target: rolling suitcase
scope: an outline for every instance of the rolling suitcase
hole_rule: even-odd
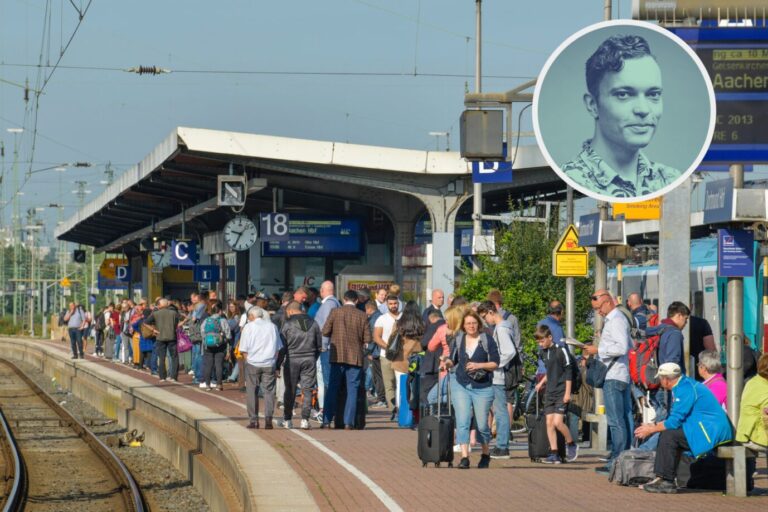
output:
[[[442,408],[442,386],[438,380],[438,403],[436,415],[425,415],[418,423],[418,443],[417,447],[418,455],[424,467],[431,462],[438,468],[443,461],[452,467],[454,455],[453,449],[454,443],[454,420],[450,413],[450,383],[448,387],[448,403],[444,412]]]
[[[529,426],[528,441],[528,448],[529,456],[532,462],[539,462],[549,456],[550,451],[549,442],[547,434],[546,417],[540,409],[539,398],[538,393],[535,398],[536,406],[536,413],[527,415],[527,425]],[[563,461],[565,458],[565,437],[557,430],[557,442],[558,454]]]

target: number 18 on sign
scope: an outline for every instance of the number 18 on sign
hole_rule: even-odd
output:
[[[588,253],[586,248],[579,245],[578,233],[573,225],[569,226],[558,241],[553,251],[553,275],[559,277],[586,277],[588,274]]]
[[[282,213],[268,213],[259,215],[260,225],[259,229],[261,241],[267,242],[274,241],[284,241],[289,239],[289,215]]]

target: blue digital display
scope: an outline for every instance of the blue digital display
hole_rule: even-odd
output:
[[[726,28],[706,27],[702,28],[671,28],[670,30],[690,45],[701,59],[713,82],[717,104],[716,126],[712,141],[705,157],[705,162],[752,163],[768,161],[768,80],[764,79],[768,72],[768,29],[762,27],[758,28],[730,27]]]
[[[302,217],[291,215],[289,222],[289,236],[287,240],[272,241],[263,243],[263,256],[311,256],[341,254],[350,255],[361,254],[361,228],[360,221],[354,218]]]

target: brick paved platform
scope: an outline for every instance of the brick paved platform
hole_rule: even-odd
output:
[[[653,495],[637,489],[617,486],[594,472],[598,455],[585,450],[576,462],[555,466],[531,463],[527,456],[527,449],[522,442],[515,443],[511,460],[493,460],[488,471],[423,467],[416,455],[416,432],[399,428],[389,421],[389,413],[381,409],[369,412],[367,429],[360,431],[321,430],[291,431],[280,429],[251,431],[252,435],[260,436],[274,447],[304,480],[320,510],[334,511],[383,510],[425,511],[430,510],[503,510],[524,506],[526,510],[593,510],[598,511],[699,510],[721,507],[725,510],[768,511],[768,473],[765,456],[760,459],[756,484],[760,494],[746,498],[724,497],[720,492],[700,491],[685,491],[675,495]],[[206,392],[191,383],[191,377],[183,373],[180,383],[160,383],[155,377],[127,366],[106,361],[89,355],[88,360],[99,362],[115,371],[138,378],[196,402],[246,425],[245,398],[235,385],[227,384],[224,392]],[[49,345],[68,353],[68,344],[45,342]],[[470,459],[474,467],[480,456],[475,452]]]

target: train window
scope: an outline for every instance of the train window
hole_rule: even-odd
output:
[[[695,291],[692,295],[692,309],[691,314],[698,317],[703,317],[704,298],[703,291]]]

